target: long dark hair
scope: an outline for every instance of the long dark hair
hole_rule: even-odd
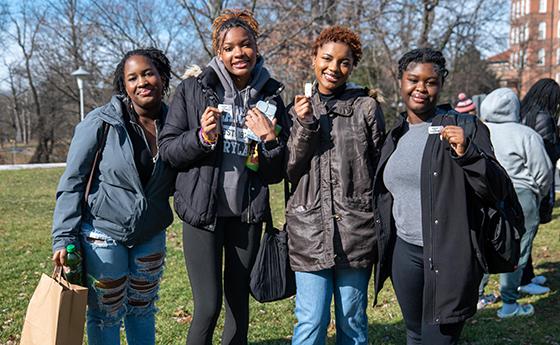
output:
[[[528,126],[534,129],[536,125],[536,117],[539,112],[545,112],[554,118],[560,102],[560,86],[553,79],[547,78],[543,78],[536,82],[529,90],[521,102],[520,114],[523,122]]]

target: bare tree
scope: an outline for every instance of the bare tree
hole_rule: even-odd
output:
[[[33,59],[36,51],[38,40],[38,36],[44,21],[44,10],[37,8],[30,9],[25,1],[19,13],[10,15],[11,23],[15,29],[8,34],[18,47],[22,55],[26,78],[30,89],[33,100],[35,113],[37,121],[35,130],[39,137],[36,151],[32,159],[33,161],[42,162],[48,162],[52,146],[52,142],[45,131],[45,118],[41,116],[41,106],[39,96],[34,78],[35,76],[32,70]]]

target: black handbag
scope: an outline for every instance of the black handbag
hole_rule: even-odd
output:
[[[274,227],[271,218],[266,223],[264,232],[256,258],[256,259],[250,274],[250,290],[251,294],[257,301],[262,303],[275,301],[287,298],[292,296],[296,293],[295,279],[295,275],[291,268],[289,263],[288,242],[288,235],[285,224],[282,232]],[[285,200],[287,200],[288,187],[285,180]]]

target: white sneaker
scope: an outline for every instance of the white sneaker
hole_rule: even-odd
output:
[[[531,282],[538,285],[544,285],[546,283],[547,279],[546,277],[542,275],[539,275],[532,278]]]
[[[519,286],[518,291],[526,294],[535,295],[539,295],[548,293],[550,290],[550,288],[538,285],[534,283],[529,283],[529,284],[521,286]]]

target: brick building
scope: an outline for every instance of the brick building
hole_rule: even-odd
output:
[[[560,82],[560,0],[511,0],[509,44],[510,48],[506,51],[489,58],[490,67],[498,76],[502,86],[514,89],[522,96],[527,92],[531,85],[535,83],[538,79],[548,77]]]

